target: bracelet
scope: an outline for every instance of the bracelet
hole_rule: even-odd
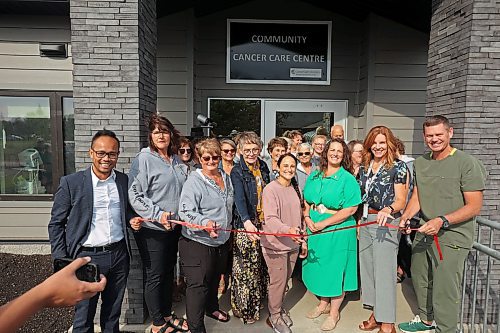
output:
[[[392,205],[390,205],[388,207],[391,211],[391,215],[394,211],[394,207],[393,209]]]
[[[304,218],[310,218],[310,216],[309,215],[305,215]]]

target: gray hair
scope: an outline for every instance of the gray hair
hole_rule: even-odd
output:
[[[306,149],[310,151],[311,152],[313,152],[313,150],[312,146],[308,143],[307,142],[305,143],[301,143],[297,148],[297,150]]]
[[[243,145],[248,144],[255,144],[259,146],[259,149],[262,149],[263,144],[260,138],[255,132],[251,131],[245,131],[247,132],[242,132],[238,140],[238,148],[240,151],[243,150]]]

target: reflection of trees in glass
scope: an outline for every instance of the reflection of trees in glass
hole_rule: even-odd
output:
[[[276,115],[276,136],[282,136],[283,132],[286,130],[287,119],[289,118],[290,114],[291,113],[281,112],[277,112]]]
[[[276,135],[281,136],[286,130],[299,130],[304,134],[309,132],[308,136],[312,137],[319,126],[330,129],[330,119],[333,119],[333,114],[324,112],[325,113],[308,111],[300,112],[291,112],[281,111],[276,113]]]
[[[12,118],[8,121],[4,122],[4,128],[7,135],[14,135],[19,136],[25,139],[41,137],[42,138],[49,142],[51,137],[50,124],[50,119],[46,118]]]
[[[261,116],[261,102],[258,100],[222,100],[212,99],[210,102],[210,118],[217,123],[217,127],[212,130],[216,135],[227,136],[234,130],[239,132],[244,131],[254,131],[260,135]]]

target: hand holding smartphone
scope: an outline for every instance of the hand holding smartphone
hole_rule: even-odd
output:
[[[92,282],[100,282],[100,273],[99,266],[96,264],[90,262],[77,269],[75,274],[77,278],[81,281]],[[69,258],[58,258],[54,260],[54,273],[60,270],[70,264],[74,260]]]

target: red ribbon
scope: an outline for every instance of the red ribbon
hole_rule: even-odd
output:
[[[192,224],[184,221],[174,220],[168,220],[168,222],[184,226],[188,228],[203,230],[208,231],[221,231],[237,233],[241,233],[259,235],[281,237],[290,237],[294,238],[306,236],[301,234],[281,233],[272,233],[260,231],[251,231],[236,229],[226,229],[215,227],[216,228]],[[315,236],[317,235],[335,232],[349,229],[358,228],[370,225],[377,224],[377,221],[371,221],[350,226],[342,227],[330,230],[317,232],[307,235],[307,237]],[[433,236],[436,247],[441,261],[443,260],[443,256],[439,241],[437,234]],[[384,225],[389,228],[394,228],[399,230],[401,227],[389,224]],[[143,219],[143,221],[154,222],[160,222],[152,219]],[[408,228],[404,230],[413,231],[417,231],[419,228]]]

